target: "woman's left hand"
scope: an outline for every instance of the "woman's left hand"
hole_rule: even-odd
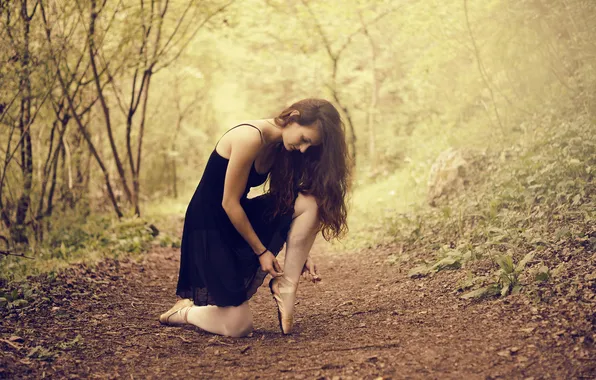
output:
[[[302,272],[302,276],[304,279],[312,281],[314,283],[321,281],[321,277],[318,274],[317,270],[317,266],[313,259],[309,257],[308,257],[306,262],[304,265]]]

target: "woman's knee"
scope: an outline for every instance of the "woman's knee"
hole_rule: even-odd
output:
[[[318,216],[318,204],[316,199],[313,195],[307,194],[300,192],[295,202],[294,207],[294,217],[302,214],[307,213]]]
[[[252,316],[244,319],[239,319],[231,323],[225,325],[225,335],[231,337],[244,337],[250,334],[253,329],[253,325]]]
[[[253,328],[253,324],[252,315],[249,307],[247,302],[242,304],[242,305],[228,309],[229,314],[226,319],[227,320],[224,326],[224,335],[232,337],[242,337],[246,336],[252,332]]]

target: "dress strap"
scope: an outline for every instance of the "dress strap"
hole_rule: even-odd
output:
[[[241,123],[243,124],[239,124],[231,128],[223,134],[217,142],[215,146],[216,149],[217,147],[217,146],[222,137],[230,131],[238,127],[246,125],[254,128],[260,133],[261,141],[264,142],[264,139],[262,133],[259,128],[251,124],[245,123]]]

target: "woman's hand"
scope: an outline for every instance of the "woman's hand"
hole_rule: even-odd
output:
[[[261,266],[261,270],[271,275],[273,278],[278,277],[283,275],[283,272],[279,263],[274,255],[270,251],[266,251],[265,253],[259,256],[259,261]]]
[[[318,275],[316,263],[309,256],[303,268],[302,272],[302,276],[305,280],[309,280],[313,282],[314,283],[321,281],[321,277]]]

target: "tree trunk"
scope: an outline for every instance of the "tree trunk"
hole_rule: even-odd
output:
[[[177,177],[177,156],[175,155],[171,158],[172,170],[172,181],[173,195],[176,200],[178,198]],[[177,140],[181,126],[183,116],[179,114],[177,119],[175,132],[172,143],[171,148],[171,152],[177,152]]]
[[[376,151],[376,141],[375,118],[377,112],[377,108],[379,89],[379,82],[376,64],[377,54],[377,48],[361,15],[360,16],[364,33],[368,40],[371,50],[371,78],[372,82],[370,102],[367,111],[368,142],[369,166],[376,167],[377,156]]]
[[[23,189],[17,204],[16,217],[11,232],[11,237],[14,243],[28,243],[28,239],[26,235],[25,220],[29,209],[32,184],[33,168],[32,145],[30,132],[31,112],[31,99],[30,56],[29,44],[30,22],[31,18],[28,14],[26,0],[22,0],[20,16],[23,23],[23,46],[21,64],[22,71],[19,84],[21,95],[21,100],[19,124],[19,129],[21,136],[21,169],[23,181]]]
[[[137,155],[136,168],[133,173],[134,206],[136,215],[140,217],[140,209],[139,204],[140,190],[139,175],[141,168],[142,146],[144,136],[146,117],[149,92],[152,74],[151,68],[146,70],[145,74],[147,78],[143,94],[143,102],[141,112],[141,118],[138,137],[137,148]]]
[[[350,134],[349,144],[351,153],[351,161],[350,165],[355,168],[356,162],[356,146],[357,138],[354,127],[349,110],[346,106],[344,106],[339,98],[339,95],[337,89],[337,77],[338,57],[332,56],[331,57],[333,61],[332,72],[332,80],[331,89],[333,98],[336,104],[338,105],[345,115]]]
[[[111,121],[110,110],[107,104],[100,81],[100,76],[95,59],[96,51],[94,38],[96,21],[98,14],[96,8],[96,0],[91,0],[90,23],[88,33],[88,44],[89,56],[93,74],[93,78],[102,109],[103,113],[109,140],[114,160],[122,187],[124,191],[128,202],[132,203],[132,195],[120,157],[114,139]]]

